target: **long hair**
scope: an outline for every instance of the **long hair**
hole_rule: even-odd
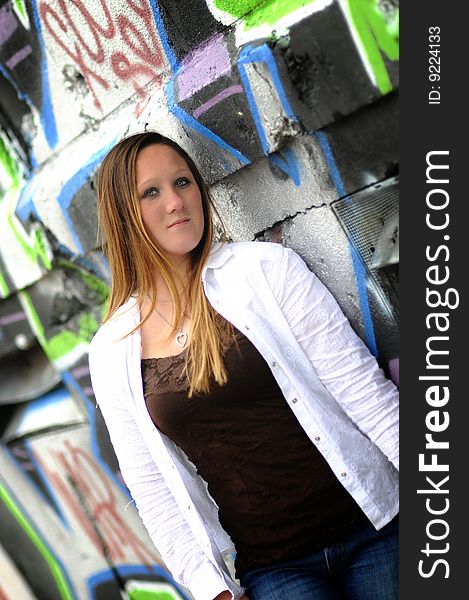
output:
[[[201,280],[202,270],[210,252],[213,235],[212,209],[216,212],[210,198],[207,186],[193,160],[176,142],[156,132],[143,132],[124,138],[107,154],[98,171],[98,221],[102,247],[111,269],[111,288],[104,322],[110,319],[118,307],[125,303],[131,296],[135,296],[139,305],[149,297],[151,304],[149,312],[129,334],[134,333],[150,316],[156,307],[158,291],[155,282],[155,273],[159,274],[168,288],[174,309],[174,322],[169,335],[175,335],[182,324],[185,311],[190,310],[192,322],[191,339],[186,356],[186,370],[189,381],[189,394],[209,392],[212,377],[220,386],[227,382],[227,376],[223,361],[223,350],[226,334],[216,313],[205,296]],[[186,299],[187,304],[183,307],[177,287],[179,277],[175,268],[143,223],[137,189],[136,170],[136,160],[140,151],[154,143],[168,146],[178,153],[187,163],[200,190],[204,220],[204,228],[201,240],[190,254],[190,268]],[[234,334],[230,326],[229,333]]]

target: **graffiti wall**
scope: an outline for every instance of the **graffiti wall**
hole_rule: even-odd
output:
[[[394,0],[19,0],[0,0],[0,543],[0,598],[103,600],[118,598],[189,599],[189,593],[176,585],[143,528],[123,482],[91,388],[87,362],[88,345],[102,318],[109,282],[108,268],[97,242],[95,176],[102,159],[116,141],[130,133],[152,128],[177,141],[193,156],[208,183],[231,240],[273,241],[294,248],[332,291],[352,323],[389,376],[398,383],[398,290],[399,274],[397,93],[398,89],[398,3]]]

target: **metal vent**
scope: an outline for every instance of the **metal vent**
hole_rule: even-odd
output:
[[[371,280],[379,289],[388,308],[396,318],[398,313],[397,290],[397,277],[399,257],[399,191],[398,178],[396,177],[334,202],[331,205],[351,243],[362,258]]]

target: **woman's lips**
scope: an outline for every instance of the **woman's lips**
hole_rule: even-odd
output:
[[[189,222],[190,219],[188,218],[183,218],[185,219],[180,219],[174,222],[168,226],[168,228],[172,228],[184,225],[185,223]]]

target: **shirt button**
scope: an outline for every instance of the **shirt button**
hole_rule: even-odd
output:
[[[250,330],[250,327],[247,325],[245,325],[245,329],[248,330]]]
[[[320,441],[321,437],[320,439],[320,436],[317,436],[313,439],[316,441]]]
[[[274,360],[271,364],[272,367],[276,367],[277,366],[277,362],[275,361]]]
[[[298,399],[297,398],[293,398],[292,401],[292,403],[297,403]]]
[[[347,473],[345,471],[341,473],[341,477],[346,477]]]

